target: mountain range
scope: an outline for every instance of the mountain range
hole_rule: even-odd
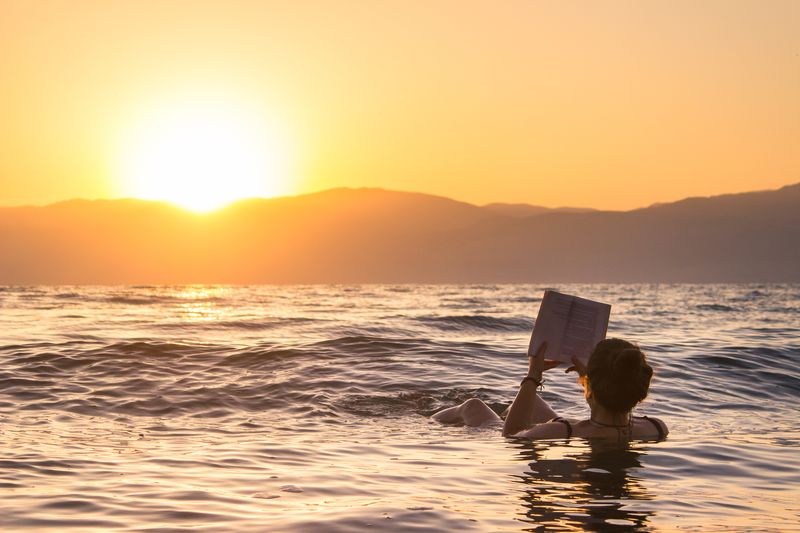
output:
[[[43,207],[0,207],[0,284],[369,283],[642,282],[771,282],[800,281],[800,183],[774,190],[689,199],[628,211],[604,211],[572,208],[550,209],[522,204],[492,204],[480,206],[426,194],[373,189],[337,189],[291,197],[243,200],[215,212],[197,215],[163,202],[136,200],[71,200]]]

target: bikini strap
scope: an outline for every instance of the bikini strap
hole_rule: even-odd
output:
[[[642,416],[641,418],[650,422],[654,425],[657,430],[658,434],[658,440],[662,440],[666,437],[665,432],[663,428],[660,423],[656,420],[647,416]]]
[[[548,422],[558,422],[562,423],[566,426],[567,434],[567,439],[570,439],[572,435],[572,428],[571,423],[567,420],[561,417],[556,417],[552,419]]]

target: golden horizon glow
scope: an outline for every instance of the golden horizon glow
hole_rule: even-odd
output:
[[[195,100],[188,98],[161,107],[141,118],[125,139],[120,164],[120,173],[123,195],[148,200],[162,200],[196,212],[208,212],[225,206],[240,199],[277,196],[285,192],[289,181],[287,142],[279,138],[264,121],[259,121],[252,111],[248,112],[231,102],[216,100]]]
[[[302,2],[254,1],[198,2],[189,0],[48,2],[0,1],[0,206],[52,203],[72,198],[110,198],[133,194],[205,210],[241,196],[294,195],[340,187],[374,187],[439,195],[476,204],[504,202],[626,210],[689,197],[772,189],[800,181],[800,159],[796,156],[800,124],[800,1],[621,2],[609,0],[581,3],[512,0],[503,3],[447,0],[436,2],[370,2],[346,0],[309,7]],[[213,94],[212,105],[233,106],[238,118],[170,120],[172,102],[198,101],[198,94]],[[257,146],[239,122],[265,116],[269,140]],[[289,175],[258,158],[276,153],[272,143],[291,147]],[[159,134],[119,142],[150,121]],[[237,178],[224,177],[227,187],[219,187],[220,168],[237,167]],[[264,163],[265,183],[256,183],[253,170]],[[120,149],[136,153],[121,164]],[[190,180],[185,173],[207,174],[207,178]]]

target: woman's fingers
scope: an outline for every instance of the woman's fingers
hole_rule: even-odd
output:
[[[577,357],[572,357],[573,366],[567,369],[567,373],[571,370],[576,371],[579,375],[583,376],[586,372],[586,367]]]
[[[560,361],[552,360],[545,360],[544,363],[544,369],[545,371],[558,366],[562,363]]]
[[[539,347],[536,352],[536,358],[540,358],[544,361],[544,356],[546,352],[547,347],[547,343],[545,340]]]
[[[545,342],[539,347],[534,355],[529,355],[529,367],[528,376],[541,376],[544,371],[548,370],[560,365],[560,361],[545,359],[545,356],[547,348],[547,343]]]

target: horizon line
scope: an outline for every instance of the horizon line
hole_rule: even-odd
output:
[[[480,208],[499,205],[536,207],[552,210],[574,209],[598,212],[628,212],[681,202],[692,199],[706,199],[743,194],[774,192],[790,187],[800,185],[800,181],[788,183],[777,188],[751,190],[739,192],[723,192],[719,194],[687,196],[675,200],[654,202],[650,204],[628,209],[608,209],[584,206],[562,205],[554,207],[534,203],[509,201],[501,202],[475,203],[440,194],[371,186],[345,186],[335,187],[294,194],[287,194],[268,197],[245,197],[234,200],[222,206],[207,210],[194,210],[171,201],[165,200],[131,197],[98,197],[92,198],[74,197],[41,204],[0,205],[0,209],[37,208],[45,208],[71,202],[112,202],[131,201],[162,204],[197,215],[213,214],[230,208],[242,202],[254,201],[269,201],[305,197],[337,191],[382,191],[392,193],[409,194],[440,198]]]

